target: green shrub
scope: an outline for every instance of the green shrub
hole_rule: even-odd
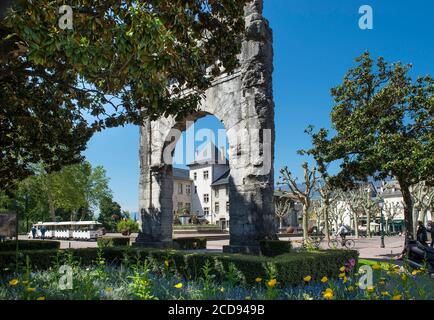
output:
[[[21,250],[32,250],[59,249],[60,247],[60,242],[58,241],[31,240],[19,240],[18,243],[18,249]],[[7,251],[15,251],[16,249],[16,241],[10,240],[6,241],[0,242],[0,252]]]
[[[178,245],[179,249],[184,250],[197,250],[206,249],[207,245],[207,239],[205,238],[179,238],[177,239],[173,239],[174,243]]]
[[[98,243],[98,247],[103,248],[115,247],[124,246],[129,246],[130,244],[130,238],[128,237],[100,237],[102,238],[98,238],[97,243]]]
[[[117,231],[123,234],[129,234],[140,231],[139,230],[139,225],[137,222],[130,220],[121,220],[117,225]]]
[[[210,264],[217,279],[224,280],[232,264],[244,276],[246,283],[254,285],[257,277],[267,279],[268,275],[267,268],[272,264],[276,272],[276,279],[283,285],[295,285],[303,283],[303,278],[309,274],[313,280],[319,280],[324,276],[331,278],[337,278],[340,272],[339,268],[346,264],[350,259],[354,259],[357,264],[358,252],[350,250],[332,250],[309,252],[294,252],[273,258],[232,254],[216,253],[191,253],[173,250],[163,250],[139,248],[129,248],[126,252],[125,248],[104,248],[103,253],[105,261],[110,264],[120,264],[127,255],[133,262],[138,256],[142,259],[150,257],[159,264],[164,265],[165,261],[170,260],[180,274],[189,279],[197,279],[203,276],[203,268],[206,264]],[[21,251],[22,257],[29,256],[30,263],[33,269],[45,270],[50,267],[57,254],[58,250],[47,250],[43,251]],[[84,265],[90,265],[98,258],[98,249],[93,248],[87,249],[67,250]],[[0,252],[0,271],[15,265],[15,252]]]
[[[271,257],[275,257],[280,255],[285,254],[290,252],[292,247],[290,241],[268,240],[263,240],[261,241],[260,242],[260,250],[262,255],[264,256]]]

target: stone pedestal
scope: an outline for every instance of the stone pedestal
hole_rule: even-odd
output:
[[[257,246],[244,246],[232,245],[228,245],[230,246],[225,246],[223,247],[223,251],[224,253],[239,254],[258,255],[260,255],[260,249],[259,245]]]

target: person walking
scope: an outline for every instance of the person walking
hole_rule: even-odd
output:
[[[41,236],[42,240],[45,240],[45,234],[47,230],[46,229],[43,225],[40,231],[41,231]]]
[[[35,239],[37,230],[35,226],[32,226],[31,231],[33,239]]]
[[[422,221],[418,221],[418,227],[416,237],[417,235],[417,241],[421,243],[425,246],[427,246],[427,230],[424,225]]]

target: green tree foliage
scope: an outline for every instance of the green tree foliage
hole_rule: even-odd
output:
[[[46,173],[41,166],[34,167],[35,174],[19,183],[15,198],[13,199],[6,197],[9,202],[9,207],[14,204],[20,215],[21,219],[32,222],[43,221],[70,221],[94,219],[94,213],[98,208],[104,199],[111,196],[111,191],[108,184],[109,180],[106,176],[105,170],[101,167],[92,168],[89,163],[85,162],[80,164],[64,167],[60,172]]]
[[[433,181],[434,165],[434,136],[433,123],[434,101],[434,80],[429,76],[420,77],[414,82],[408,74],[411,66],[398,63],[390,65],[382,57],[375,63],[367,52],[355,60],[359,64],[345,75],[343,83],[331,91],[335,104],[331,115],[332,125],[336,135],[330,137],[328,130],[322,129],[314,133],[311,128],[307,131],[312,135],[314,147],[308,152],[322,163],[332,163],[336,161],[340,164],[340,172],[332,178],[334,185],[350,188],[360,181],[366,181],[370,177],[381,179],[393,176],[399,181],[405,205],[404,211],[407,233],[411,238],[414,234],[413,225],[413,205],[409,187],[421,181]]]
[[[60,29],[59,24],[59,8],[66,2],[58,1],[15,1],[0,22],[0,132],[0,184],[9,190],[16,180],[21,180],[32,173],[29,164],[43,162],[47,171],[58,171],[62,166],[81,162],[81,154],[93,132],[127,123],[141,124],[146,116],[153,118],[169,114],[181,117],[197,108],[203,94],[213,79],[223,71],[232,72],[237,66],[237,55],[240,51],[244,28],[243,10],[246,0],[210,0],[187,1],[183,0],[113,1],[97,0],[93,1],[75,0],[67,2],[73,9],[73,29]],[[85,115],[92,115],[92,124],[86,121]],[[190,95],[180,95],[181,90],[188,90]]]
[[[123,218],[126,218],[124,214],[121,209],[121,206],[110,197],[108,195],[107,197],[103,197],[100,203],[99,210],[99,214],[98,221],[101,222],[106,230],[111,232],[116,231],[117,222]]]

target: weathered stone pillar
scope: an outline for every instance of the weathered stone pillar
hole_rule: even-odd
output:
[[[153,137],[153,134],[160,133],[154,129],[155,123],[147,121],[141,129],[140,140],[140,170],[139,193],[139,203],[140,209],[139,218],[140,232],[135,244],[139,246],[152,247],[172,247],[173,211],[172,197],[173,191],[173,185],[172,166],[161,164],[160,159],[155,157],[160,153],[159,135]]]
[[[274,191],[274,143],[275,139],[274,108],[272,89],[273,56],[272,39],[272,32],[262,14],[263,8],[263,0],[256,0],[246,6],[245,12],[246,28],[246,38],[243,44],[240,60],[241,64],[241,100],[242,118],[240,123],[233,128],[228,129],[229,144],[231,144],[231,137],[235,132],[245,131],[246,135],[241,138],[240,145],[235,146],[231,145],[230,159],[231,170],[230,191],[230,245],[224,248],[225,252],[258,254],[259,250],[259,241],[265,239],[277,239],[277,226],[274,211],[273,195]],[[241,154],[237,154],[241,150]]]
[[[222,121],[226,130],[230,147],[229,154],[229,162],[231,173],[229,184],[230,245],[224,248],[224,252],[233,252],[259,254],[259,241],[265,239],[276,239],[277,225],[274,213],[273,195],[274,191],[274,147],[275,135],[272,84],[273,61],[272,32],[262,14],[263,0],[256,0],[245,7],[246,37],[243,42],[240,57],[240,68],[232,74],[220,76],[206,92],[199,111],[180,122],[173,117],[161,118],[155,121],[145,123],[141,130],[140,157],[141,168],[140,177],[140,223],[141,231],[136,241],[137,245],[152,246],[170,246],[172,241],[173,205],[172,201],[173,189],[172,162],[165,159],[164,150],[170,141],[172,129],[185,130],[187,126],[187,120],[194,121],[208,114],[214,115]]]

